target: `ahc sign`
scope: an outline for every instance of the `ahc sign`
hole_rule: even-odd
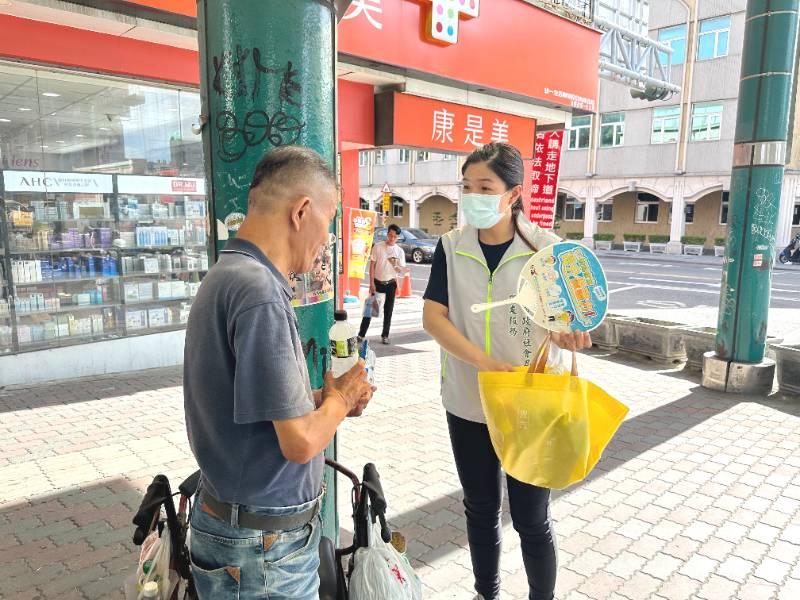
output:
[[[8,192],[78,193],[94,193],[98,194],[113,193],[113,185],[112,176],[103,174],[43,172],[35,171],[3,171],[4,190]]]

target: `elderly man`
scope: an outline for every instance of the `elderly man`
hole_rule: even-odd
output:
[[[306,148],[288,146],[271,151],[259,162],[250,188],[248,212],[236,239],[230,240],[201,285],[190,314],[186,336],[184,378],[185,411],[189,442],[203,474],[201,486],[191,518],[191,558],[194,579],[200,600],[226,598],[284,600],[317,600],[320,523],[319,515],[324,461],[322,454],[345,417],[359,415],[373,394],[362,361],[338,380],[326,375],[323,389],[313,393],[291,300],[289,273],[309,271],[329,238],[329,227],[338,210],[335,178],[321,156]]]

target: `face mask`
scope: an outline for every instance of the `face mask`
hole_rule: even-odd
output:
[[[468,224],[478,229],[490,229],[500,221],[503,215],[499,210],[500,203],[504,194],[496,195],[488,195],[469,193],[462,194],[462,202],[464,215]]]

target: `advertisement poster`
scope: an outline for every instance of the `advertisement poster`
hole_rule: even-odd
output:
[[[293,291],[293,298],[292,303],[295,307],[311,305],[334,299],[334,288],[333,275],[334,265],[333,261],[336,236],[331,233],[331,239],[316,259],[313,270],[307,273],[299,274],[292,273],[290,281]]]
[[[564,136],[563,130],[536,133],[532,170],[530,217],[530,221],[546,229],[552,229],[554,225],[561,154]]]
[[[349,209],[348,223],[350,244],[348,250],[348,274],[349,278],[363,279],[369,263],[378,213],[359,209]]]
[[[559,332],[582,331],[591,331],[600,325],[606,314],[608,306],[608,289],[605,275],[601,265],[596,256],[588,248],[573,242],[561,242],[543,249],[534,255],[526,265],[539,297],[539,308],[533,316],[535,323],[548,330]]]

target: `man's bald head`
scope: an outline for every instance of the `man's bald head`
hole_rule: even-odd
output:
[[[318,153],[306,147],[290,145],[277,148],[267,153],[256,167],[248,196],[248,212],[270,212],[286,200],[303,196],[316,197],[322,187],[326,192],[329,187],[336,187],[336,179],[330,167]]]

